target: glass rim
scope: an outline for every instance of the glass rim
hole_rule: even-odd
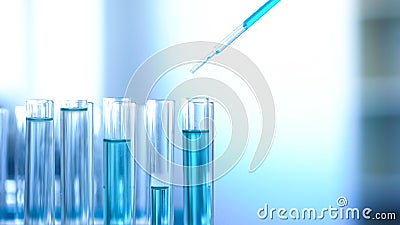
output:
[[[62,101],[60,109],[62,110],[65,109],[71,110],[72,109],[86,109],[90,106],[89,105],[93,104],[93,103],[86,100],[65,100],[63,101]]]
[[[54,103],[54,101],[49,99],[30,99],[26,100],[26,102],[27,104],[31,103],[40,104],[50,103]]]
[[[53,100],[45,99],[29,99],[27,100],[26,101],[26,117],[32,119],[52,119],[54,116],[54,104]]]
[[[103,102],[107,102],[108,104],[108,102],[123,103],[133,103],[131,99],[127,97],[104,97],[103,100]]]
[[[138,105],[129,98],[123,97],[106,97],[108,98],[103,98],[103,107],[112,107],[116,105],[122,106],[127,105],[135,106]]]
[[[146,102],[175,102],[175,100],[169,99],[150,99],[146,100]]]
[[[210,98],[206,97],[195,97],[191,98],[187,98],[185,99],[188,105],[190,103],[193,104],[214,104],[214,101],[210,100]]]

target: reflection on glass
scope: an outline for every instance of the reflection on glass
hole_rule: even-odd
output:
[[[0,221],[5,220],[6,214],[7,205],[6,202],[6,190],[7,170],[7,148],[8,124],[8,110],[6,109],[0,108]]]
[[[14,160],[15,164],[14,165],[15,173],[16,193],[15,218],[17,223],[22,222],[24,217],[24,202],[25,180],[25,147],[26,149],[25,143],[26,115],[24,106],[16,106],[15,109],[16,131],[14,145],[15,143]]]

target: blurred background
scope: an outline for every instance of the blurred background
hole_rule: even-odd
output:
[[[345,0],[329,1],[309,0],[303,1],[283,0],[232,45],[250,58],[261,70],[270,86],[276,107],[276,131],[270,154],[259,169],[252,174],[247,171],[252,154],[246,154],[233,170],[215,183],[215,224],[264,224],[270,221],[257,218],[257,210],[267,203],[270,207],[299,208],[310,207],[321,208],[335,205],[338,196],[346,196],[350,207],[368,207],[381,212],[397,212],[398,221],[400,217],[400,163],[400,98],[400,0]],[[2,174],[6,171],[5,193],[1,213],[6,218],[14,218],[18,200],[18,185],[13,181],[23,159],[17,158],[22,154],[21,137],[24,115],[20,108],[28,98],[49,98],[55,100],[76,98],[93,100],[97,106],[95,134],[98,145],[94,148],[96,159],[101,162],[100,110],[102,97],[123,95],[128,82],[135,71],[146,59],[161,50],[175,44],[192,41],[219,41],[266,1],[261,0],[245,1],[213,0],[191,1],[178,0],[160,1],[76,1],[46,1],[0,1],[0,106],[9,110],[7,142],[0,143],[6,150],[0,157]],[[327,220],[273,220],[273,224],[375,224],[377,221],[355,220]],[[96,218],[102,219],[101,173],[97,170]],[[181,214],[177,213],[176,224],[181,224]],[[393,221],[379,221],[380,224],[393,224]],[[181,211],[181,204],[177,204],[176,211]],[[183,196],[175,195],[177,203]]]

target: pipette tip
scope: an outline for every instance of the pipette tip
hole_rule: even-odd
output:
[[[195,65],[195,66],[189,71],[193,74],[204,65],[213,57],[216,55],[216,51],[212,51],[202,62]]]
[[[193,74],[207,62],[204,60],[202,62],[195,65],[195,66],[189,71]]]

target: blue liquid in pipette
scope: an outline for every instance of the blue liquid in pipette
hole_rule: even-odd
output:
[[[249,17],[241,24],[224,38],[214,49],[212,52],[207,55],[203,61],[197,64],[190,70],[193,74],[200,68],[207,63],[210,59],[219,54],[225,49],[243,33],[248,29],[264,15],[281,0],[269,0]]]
[[[185,168],[184,173],[184,180],[185,184],[184,191],[184,225],[212,225],[212,198],[211,183],[209,183],[211,174],[209,166],[196,169],[193,169],[193,167],[204,165],[210,162],[211,158],[209,146],[209,132],[202,130],[183,130],[184,140],[183,163],[185,167],[192,167],[190,168]],[[198,184],[200,181],[205,181],[201,184]]]
[[[104,139],[104,172],[105,176],[104,180],[105,186],[104,207],[104,225],[122,225],[131,224],[133,219],[134,196],[133,177],[133,169],[134,163],[130,148],[129,149],[130,140],[114,140]]]
[[[151,209],[152,207],[151,214],[151,225],[169,225],[170,217],[169,213],[170,211],[169,206],[170,208],[170,200],[169,195],[170,197],[169,191],[170,193],[169,187],[165,186],[161,187],[151,187],[151,198],[152,204]]]
[[[256,22],[264,15],[281,0],[271,0],[267,2],[262,6],[248,18],[243,22],[243,26],[247,29],[253,25]]]

